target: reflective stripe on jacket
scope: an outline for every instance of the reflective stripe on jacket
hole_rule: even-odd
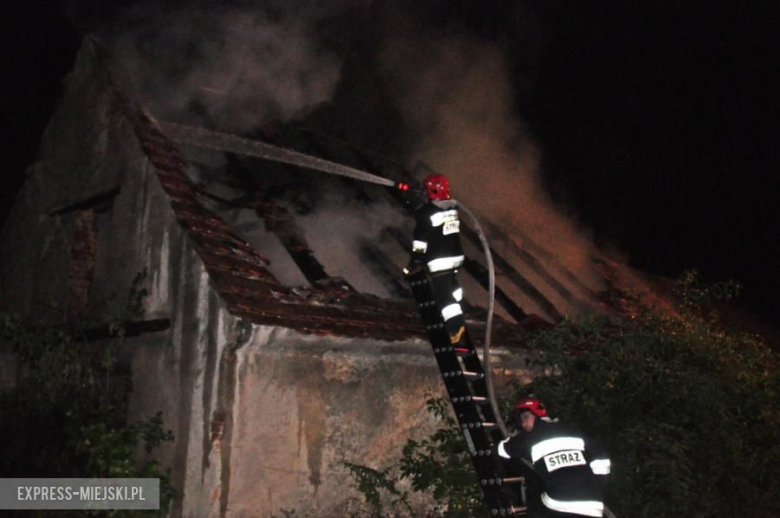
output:
[[[421,205],[415,212],[416,224],[412,247],[412,260],[426,265],[431,273],[443,272],[457,269],[463,264],[464,260],[463,250],[459,239],[460,225],[455,202],[451,200],[438,200]]]
[[[541,502],[551,510],[585,516],[601,517],[603,513],[602,493],[606,478],[610,471],[610,462],[604,451],[594,442],[575,430],[564,425],[549,422],[546,418],[536,418],[532,432],[526,433],[521,431],[515,436],[500,442],[496,449],[496,454],[505,459],[528,459],[533,462],[534,470],[544,483],[544,491],[541,495]]]

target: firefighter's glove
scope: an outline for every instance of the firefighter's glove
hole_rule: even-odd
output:
[[[406,276],[410,276],[414,275],[418,273],[422,270],[423,266],[422,264],[416,263],[409,263],[403,270],[403,271]]]

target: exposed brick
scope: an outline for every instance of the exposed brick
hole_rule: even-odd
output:
[[[95,268],[97,247],[97,231],[95,219],[95,212],[91,209],[75,212],[73,241],[68,274],[68,315],[75,316],[81,314],[86,308],[88,302]]]

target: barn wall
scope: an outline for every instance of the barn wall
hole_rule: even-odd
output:
[[[86,43],[69,78],[59,107],[44,135],[39,154],[0,237],[2,264],[0,275],[1,309],[57,321],[74,316],[105,321],[122,313],[133,278],[145,270],[145,319],[170,319],[168,330],[125,338],[123,346],[133,378],[128,417],[131,422],[163,412],[164,426],[172,430],[176,440],[154,453],[162,466],[171,468],[178,493],[173,516],[270,516],[295,509],[297,516],[340,515],[355,492],[342,462],[349,461],[382,468],[395,462],[407,437],[425,437],[435,425],[423,406],[428,397],[442,394],[442,385],[428,344],[418,340],[391,342],[306,335],[284,328],[251,325],[228,314],[190,240],[176,221],[167,196],[134,135],[121,100],[107,75],[101,72],[91,45]],[[11,388],[16,373],[13,357],[1,347],[0,388]],[[507,364],[508,374],[517,374],[520,365]],[[499,385],[508,379],[499,375]]]
[[[26,179],[3,229],[0,241],[0,308],[59,321],[74,314],[92,316],[119,315],[125,306],[126,297],[135,276],[146,268],[154,281],[150,314],[167,315],[167,296],[161,263],[170,250],[170,239],[181,233],[166,197],[136,138],[121,98],[99,65],[91,44],[87,40],[78,56],[74,70],[66,77],[62,98],[44,134],[37,159],[27,172]]]
[[[179,415],[175,423],[176,443],[165,448],[160,460],[174,467],[174,480],[184,496],[175,506],[174,516],[283,516],[282,511],[296,510],[296,516],[342,516],[358,496],[343,462],[351,462],[381,468],[397,463],[404,442],[411,437],[420,439],[428,436],[437,424],[424,408],[428,397],[443,395],[443,387],[429,345],[423,341],[390,342],[304,335],[285,328],[249,325],[226,314],[212,292],[204,291],[192,292],[180,320],[187,322],[186,312],[198,313],[201,325],[188,327],[170,348],[149,341],[137,349],[133,362],[134,381],[133,414],[141,418],[145,409],[164,408],[167,415]],[[524,372],[522,364],[497,350],[497,384],[504,387]]]

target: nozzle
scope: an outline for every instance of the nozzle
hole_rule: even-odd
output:
[[[410,190],[410,185],[407,183],[398,181],[395,185],[396,189],[401,190],[399,191],[405,192]]]

